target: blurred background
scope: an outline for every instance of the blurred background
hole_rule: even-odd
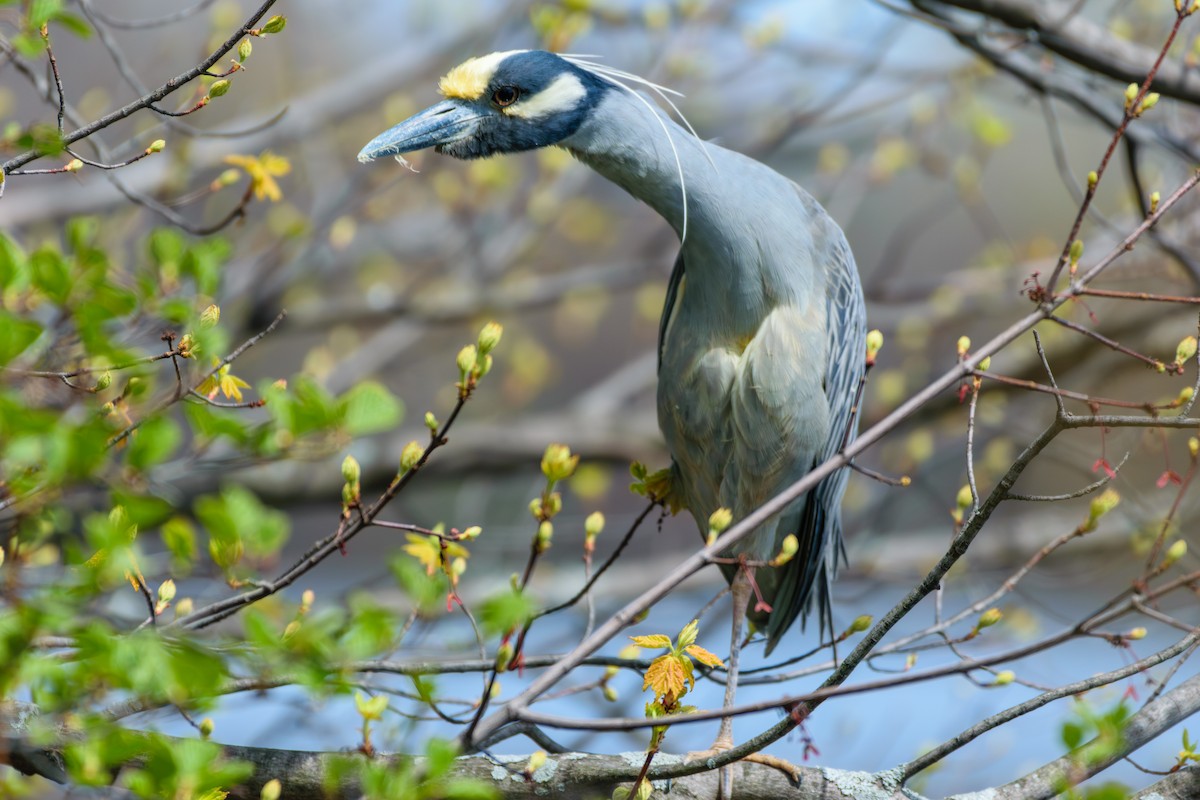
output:
[[[974,32],[997,51],[1073,87],[1079,97],[1118,114],[1125,82],[1094,74],[1042,50],[1036,35],[936,4],[860,0],[623,2],[285,1],[271,11],[288,17],[286,33],[254,42],[254,56],[211,107],[170,124],[144,112],[102,134],[118,156],[166,138],[167,151],[115,174],[11,178],[0,201],[0,225],[32,242],[55,237],[68,216],[99,215],[109,241],[129,241],[124,258],[143,261],[142,236],[164,220],[129,200],[114,181],[166,204],[199,193],[175,210],[197,225],[219,220],[236,202],[240,187],[207,190],[229,167],[225,156],[272,151],[290,160],[279,201],[253,202],[245,219],[221,232],[233,249],[217,298],[224,324],[248,337],[287,309],[285,326],[237,362],[237,374],[252,383],[307,373],[335,393],[374,377],[403,399],[408,413],[396,432],[330,446],[306,462],[256,463],[230,453],[163,467],[155,489],[179,502],[230,481],[251,487],[294,520],[290,546],[296,553],[337,526],[341,457],[352,452],[364,466],[366,492],[387,484],[406,441],[423,438],[422,413],[445,414],[454,403],[454,354],[490,319],[506,328],[493,372],[418,486],[392,506],[387,518],[422,524],[483,525],[464,596],[485,597],[521,569],[535,527],[526,509],[543,484],[537,464],[547,443],[565,442],[584,459],[568,490],[555,548],[532,585],[547,602],[569,596],[579,585],[583,516],[599,508],[609,519],[602,556],[643,505],[628,489],[630,460],[665,467],[667,457],[654,416],[657,323],[678,241],[657,215],[557,150],[465,163],[421,152],[408,169],[389,161],[363,166],[353,156],[375,134],[437,100],[436,79],[468,56],[521,47],[585,53],[683,92],[679,107],[702,137],[752,155],[799,182],[823,203],[848,234],[864,281],[871,324],[888,342],[866,390],[864,428],[954,364],[960,335],[982,343],[1032,307],[1022,291],[1033,274],[1048,275],[1066,240],[1087,172],[1096,167],[1112,132],[1074,101],[1033,91],[946,32]],[[837,625],[890,607],[938,556],[954,529],[955,496],[965,481],[966,407],[947,393],[866,454],[864,465],[913,482],[902,490],[855,475],[845,499],[850,567],[835,591]],[[1106,530],[1041,568],[1007,603],[1009,644],[1059,628],[1123,587],[1176,494],[1155,479],[1187,462],[1186,437],[1090,430],[1062,436],[1018,487],[1037,494],[1070,491],[1097,479],[1096,460],[1130,458],[1116,481],[1124,501]],[[129,27],[173,10],[157,0],[81,4],[102,34],[58,48],[67,96],[86,118],[105,113],[196,63],[248,15],[249,4],[219,0],[172,24]],[[824,766],[885,769],[1028,694],[983,691],[959,679],[828,704],[807,727]],[[1188,103],[1165,98],[1145,122],[1135,155],[1118,154],[1083,231],[1086,267],[1136,225],[1150,191],[1169,193],[1190,170],[1196,115]],[[1087,501],[1002,508],[946,588],[947,608],[984,596],[1044,543],[1079,524]],[[1172,399],[1196,376],[1166,376],[1060,327],[1039,327],[1059,384],[1072,390],[1154,404]],[[1057,727],[1074,711],[1055,705],[962,750],[930,778],[929,791],[963,791],[1005,780],[1062,752]],[[1053,415],[1052,398],[985,382],[975,437],[976,476],[985,492]],[[1103,278],[1104,288],[1195,294],[1193,201]],[[1172,361],[1177,342],[1197,329],[1188,307],[1096,300],[1065,315],[1153,357]],[[307,700],[278,691],[260,729],[240,706],[219,729],[272,746],[338,747],[354,741],[352,708],[313,714]],[[642,530],[614,579],[600,583],[601,613],[643,590],[699,543],[687,515]],[[403,604],[385,561],[402,544],[388,531],[373,531],[299,585],[330,601],[364,588]],[[1118,42],[1156,52],[1174,19],[1170,2],[1063,3]],[[1080,643],[1026,669],[1031,679],[1059,682],[1122,664],[1123,654],[1102,643]],[[52,114],[24,77],[0,64],[0,120],[26,123]],[[637,633],[676,628],[722,584],[716,572],[696,578]],[[1032,341],[1026,338],[992,360],[991,371],[1045,382]],[[557,701],[564,713],[640,713],[641,700],[630,676],[619,707],[586,695]],[[533,653],[567,650],[582,630],[578,615],[534,629]],[[416,640],[439,652],[451,641],[470,651],[470,630],[450,619],[423,621]],[[642,735],[563,738],[571,747],[640,749]],[[670,735],[668,749],[700,748],[712,734],[699,728]],[[703,641],[723,653],[724,616],[712,616]],[[1171,57],[1189,71],[1195,31],[1184,33]],[[1195,523],[1195,503],[1185,496],[1175,523],[1185,533]],[[757,687],[738,699],[777,697],[780,687]],[[764,717],[738,722],[742,737],[764,726]],[[464,679],[442,687],[468,696],[477,685]],[[423,727],[394,730],[399,749]],[[908,630],[930,623],[933,611],[921,608]],[[225,590],[196,584],[198,603]],[[799,737],[777,748],[798,759]],[[941,25],[923,13],[930,6],[948,15]],[[1168,760],[1176,745],[1165,739],[1155,745]],[[816,637],[795,631],[797,652]]]

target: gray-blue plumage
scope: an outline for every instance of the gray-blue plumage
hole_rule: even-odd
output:
[[[741,519],[853,440],[856,424],[852,410],[865,363],[865,311],[860,283],[851,253],[840,229],[809,194],[770,168],[743,155],[697,139],[603,69],[538,51],[515,51],[468,61],[442,80],[447,100],[382,134],[363,149],[361,161],[431,147],[464,159],[557,144],[656,210],[682,236],[682,248],[671,278],[659,336],[658,418],[672,456],[676,489],[704,534],[710,514],[723,505]],[[797,535],[799,552],[785,567],[753,570],[758,589],[772,610],[751,610],[748,615],[767,631],[769,652],[797,617],[816,609],[823,624],[829,615],[829,588],[842,554],[840,505],[848,473],[842,469],[735,546],[733,553],[755,563],[771,560],[788,534]],[[739,568],[728,567],[725,572],[732,581]]]

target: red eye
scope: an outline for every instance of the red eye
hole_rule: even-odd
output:
[[[495,104],[500,107],[506,107],[511,105],[519,99],[520,95],[520,91],[516,87],[510,86],[502,86],[494,91],[492,99]]]

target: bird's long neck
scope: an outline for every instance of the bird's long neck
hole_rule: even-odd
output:
[[[688,237],[695,235],[699,224],[696,198],[706,193],[716,171],[706,155],[703,143],[661,114],[652,111],[645,99],[620,89],[611,89],[579,131],[561,143],[582,161],[656,210],[682,238],[684,231],[684,191],[688,197]],[[712,203],[705,203],[703,207],[712,212]]]

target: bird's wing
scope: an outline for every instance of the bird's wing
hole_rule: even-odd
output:
[[[658,369],[661,370],[664,345],[669,331],[684,280],[684,262],[682,249],[677,258],[669,278],[663,310],[660,320],[657,349],[658,359]]]
[[[807,617],[815,604],[822,632],[831,627],[830,585],[845,554],[841,528],[841,502],[850,470],[842,469],[825,478],[810,492],[803,508],[791,519],[782,519],[779,529],[782,533],[795,532],[799,541],[798,555],[776,575],[778,582],[773,599],[774,610],[767,623],[768,654],[798,616]],[[852,254],[839,230],[829,238],[826,292],[826,335],[828,359],[823,385],[829,420],[827,437],[808,469],[834,456],[856,437],[858,422],[855,406],[865,363],[866,318],[861,286]]]

